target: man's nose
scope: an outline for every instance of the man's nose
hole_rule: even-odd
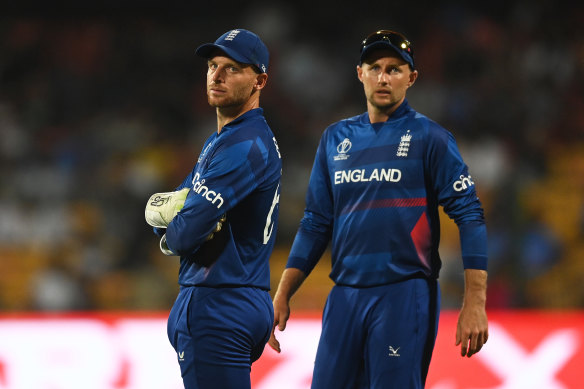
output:
[[[219,66],[213,73],[211,77],[211,81],[215,83],[218,83],[222,81],[223,79],[223,71]]]
[[[388,84],[389,76],[389,74],[385,72],[380,72],[378,76],[378,83],[383,84]]]

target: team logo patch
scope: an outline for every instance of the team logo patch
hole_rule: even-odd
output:
[[[332,158],[336,161],[349,159],[349,154],[346,153],[351,149],[352,145],[351,141],[347,138],[345,138],[342,142],[338,144],[337,149],[338,154]]]
[[[412,136],[410,133],[410,130],[407,130],[406,134],[403,135],[398,146],[396,156],[401,157],[407,157],[409,150],[411,140]]]
[[[227,41],[231,41],[241,32],[238,30],[232,30],[227,36],[225,39]]]

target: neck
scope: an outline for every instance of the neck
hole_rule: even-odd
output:
[[[217,132],[220,133],[223,127],[245,113],[251,110],[259,107],[259,99],[248,99],[244,104],[236,106],[222,107],[216,107],[217,119]]]

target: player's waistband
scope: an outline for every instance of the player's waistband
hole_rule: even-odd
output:
[[[180,289],[187,288],[204,288],[221,289],[245,288],[256,289],[270,292],[270,288],[266,288],[261,286],[253,285],[230,284],[229,283],[223,284],[215,284],[211,285],[205,284],[185,284],[179,283]]]

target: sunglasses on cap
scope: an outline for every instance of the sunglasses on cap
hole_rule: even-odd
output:
[[[413,56],[413,49],[411,46],[411,44],[403,34],[389,30],[380,30],[371,34],[366,38],[362,41],[361,48],[361,52],[366,47],[371,44],[380,41],[386,41],[390,43],[404,51]]]
[[[389,30],[380,30],[371,34],[364,39],[361,44],[360,50],[362,57],[366,48],[375,43],[380,42],[385,42],[390,44],[395,49],[401,51],[400,55],[413,67],[413,61],[414,53],[410,42],[403,34]]]

